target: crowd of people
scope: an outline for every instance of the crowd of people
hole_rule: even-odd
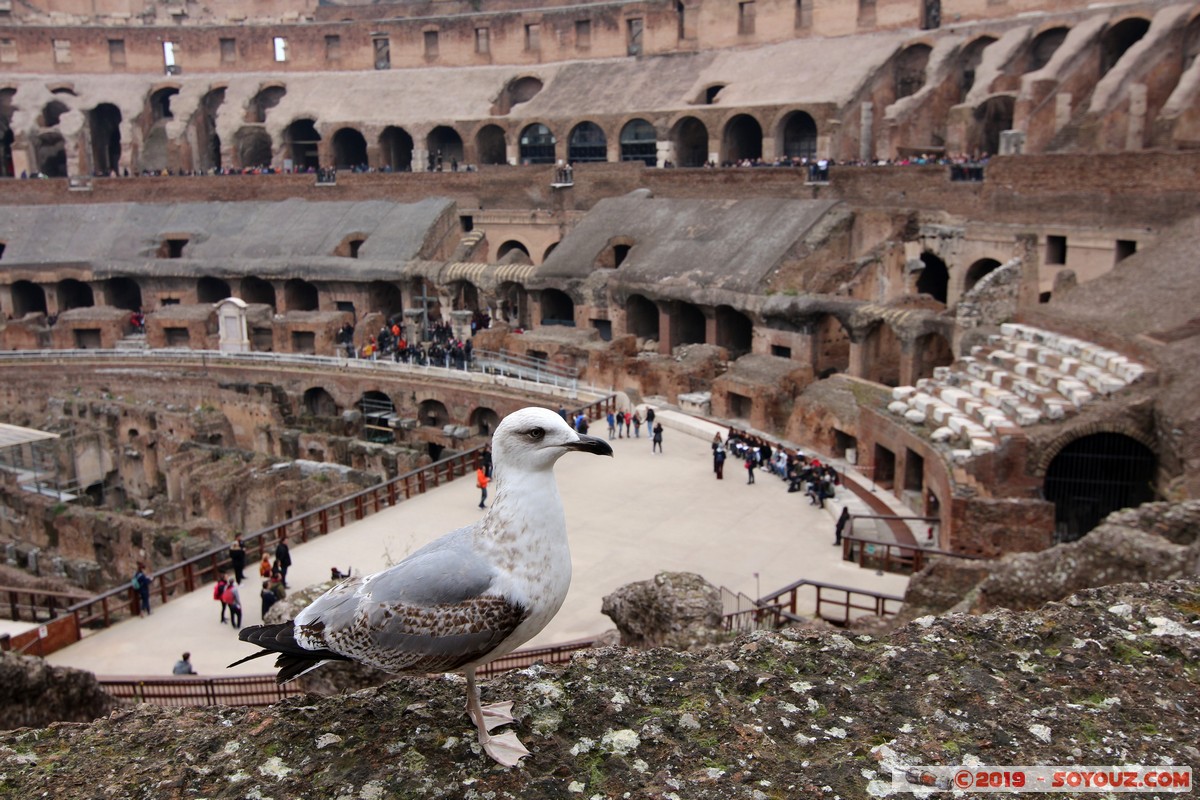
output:
[[[731,428],[724,442],[718,432],[712,441],[713,459],[713,469],[717,479],[723,479],[723,467],[728,458],[732,457],[741,463],[747,474],[747,484],[755,483],[755,471],[764,471],[777,477],[788,484],[788,492],[802,492],[808,497],[810,504],[824,508],[825,501],[834,497],[835,489],[842,482],[839,474],[833,466],[797,451],[791,451],[778,445],[774,446],[763,438]]]

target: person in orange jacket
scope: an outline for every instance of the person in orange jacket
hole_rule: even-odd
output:
[[[483,466],[480,466],[477,470],[477,486],[481,491],[481,499],[479,504],[479,508],[484,509],[487,497],[487,488],[489,479]]]

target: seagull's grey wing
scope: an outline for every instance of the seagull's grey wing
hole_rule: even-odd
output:
[[[509,636],[527,615],[526,608],[489,592],[495,573],[493,566],[471,548],[470,528],[458,530],[417,551],[398,565],[357,582],[342,584],[321,597],[296,617],[297,639],[313,649],[326,649],[389,671],[446,671],[482,658]]]

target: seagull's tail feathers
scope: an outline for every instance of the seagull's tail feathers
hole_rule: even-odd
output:
[[[283,623],[271,625],[250,626],[242,629],[239,633],[239,639],[264,648],[227,666],[232,667],[263,656],[274,654],[278,655],[274,666],[280,670],[276,677],[277,683],[283,684],[329,661],[350,659],[327,649],[311,650],[304,647],[296,640],[293,620]]]

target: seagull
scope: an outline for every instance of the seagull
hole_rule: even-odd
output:
[[[559,457],[573,451],[612,456],[612,448],[605,440],[577,433],[554,411],[530,406],[506,416],[496,429],[492,442],[495,500],[480,521],[447,533],[386,570],[368,576],[345,580],[315,600],[290,621],[241,629],[238,638],[263,649],[229,666],[276,653],[277,682],[284,683],[330,661],[354,661],[394,673],[463,671],[467,684],[467,709],[485,753],[508,768],[530,753],[512,732],[494,735],[490,731],[513,721],[511,701],[482,707],[475,679],[476,669],[522,645],[541,631],[563,605],[572,575],[563,508],[552,470]]]

